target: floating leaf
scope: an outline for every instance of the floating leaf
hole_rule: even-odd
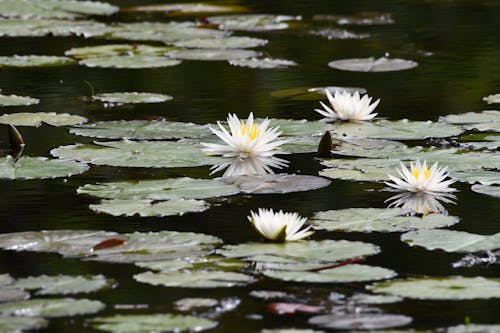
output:
[[[97,58],[119,56],[161,56],[166,52],[170,51],[175,48],[164,46],[154,46],[142,44],[105,44],[107,45],[88,46],[75,48],[65,51],[65,55],[68,56],[80,59]]]
[[[22,157],[15,161],[13,157],[9,156],[5,157],[0,157],[0,178],[7,179],[37,179],[63,177],[67,177],[87,171],[90,168],[85,164],[66,160],[50,159],[43,157]]]
[[[159,140],[191,137],[199,137],[209,132],[208,125],[198,125],[191,123],[164,121],[147,121],[135,120],[131,121],[119,120],[117,121],[104,121],[83,125],[70,129],[70,133],[83,136],[112,139],[137,139],[142,140],[146,139],[155,140]]]
[[[448,333],[481,333],[479,332],[488,333],[496,333],[500,332],[500,325],[489,325],[473,324],[469,323],[465,325],[460,325],[446,328],[445,332]]]
[[[324,169],[319,172],[319,175],[330,178],[335,179],[351,180],[360,181],[376,181],[389,180],[387,173],[393,172],[393,168],[382,168],[371,166],[364,166],[356,170],[354,165],[353,168],[348,168],[336,167]]]
[[[449,115],[440,117],[438,121],[454,124],[466,124],[487,123],[492,122],[499,121],[500,117],[500,111],[494,110],[487,110],[480,112],[471,112],[455,115]]]
[[[219,271],[197,270],[181,270],[183,271],[152,273],[154,272],[146,272],[134,275],[134,279],[137,281],[154,285],[161,285],[169,287],[200,288],[232,287],[237,286],[241,286],[255,282],[255,279],[251,276],[242,273]]]
[[[331,182],[324,178],[307,175],[281,174],[270,174],[266,175],[249,175],[233,177],[228,177],[220,178],[220,180],[227,184],[233,184],[239,187],[240,190],[245,193],[263,194],[272,193],[287,193],[312,190],[328,186]]]
[[[492,95],[488,95],[490,96],[483,97],[483,100],[489,104],[498,103],[500,103],[500,94],[494,94]]]
[[[327,15],[315,15],[312,20],[325,21],[332,21],[339,25],[378,25],[393,24],[394,22],[390,13],[368,12],[362,12],[358,14],[351,16]]]
[[[189,316],[170,314],[150,314],[148,315],[119,315],[111,317],[99,317],[94,319],[90,322],[92,327],[99,330],[114,332],[133,333],[164,332],[186,332],[206,330],[217,326],[217,322],[212,321],[207,319]]]
[[[366,287],[373,292],[387,294],[416,299],[435,300],[458,300],[479,299],[500,298],[500,279],[477,277],[470,278],[468,277],[454,276],[456,277],[422,278],[416,278],[398,279],[390,281],[379,282]]]
[[[394,271],[385,268],[373,266],[353,264],[343,266],[329,269],[320,270],[316,272],[296,271],[266,270],[262,272],[265,276],[285,281],[317,283],[335,283],[358,282],[386,279],[391,278],[397,275]]]
[[[38,104],[40,100],[39,99],[25,96],[9,95],[1,95],[0,93],[0,106],[27,106],[31,105]]]
[[[183,298],[183,299],[176,300],[174,304],[177,310],[184,312],[190,311],[196,308],[204,308],[217,306],[218,302],[216,299],[210,298]]]
[[[183,144],[175,142],[165,142],[143,141],[136,142],[130,141],[117,141],[115,142],[98,142],[94,145],[85,145],[79,144],[75,145],[63,146],[56,148],[51,151],[51,155],[61,158],[88,162],[98,165],[104,165],[130,167],[174,168],[175,167],[190,167],[206,165],[213,165],[223,162],[224,158],[205,155],[199,148],[189,144]]]
[[[63,66],[73,64],[74,60],[70,58],[64,57],[55,56],[33,55],[27,55],[23,56],[15,55],[13,56],[0,56],[0,68],[5,67],[34,67],[57,66]]]
[[[184,199],[169,200],[157,202],[153,200],[139,200],[129,199],[127,200],[103,200],[98,204],[93,204],[89,205],[90,209],[98,213],[104,213],[116,216],[132,216],[137,214],[142,217],[149,216],[160,216],[158,217],[177,215],[181,215],[192,212],[202,212],[208,209],[209,205],[204,200]]]
[[[165,55],[171,58],[177,59],[188,60],[203,60],[205,61],[220,60],[241,59],[254,57],[259,55],[259,53],[255,51],[250,50],[238,49],[217,49],[213,48],[209,49],[205,48],[203,49],[194,49],[174,50],[166,53]]]
[[[110,199],[138,199],[161,200],[196,199],[200,199],[238,194],[239,190],[236,186],[209,179],[196,179],[185,177],[180,178],[176,178],[157,180],[143,180],[136,182],[116,182],[93,185],[88,184],[77,189],[77,193],[82,194],[86,194],[101,198]]]
[[[450,226],[460,222],[457,217],[438,214],[429,214],[421,217],[413,216],[405,216],[409,211],[397,208],[351,208],[349,209],[334,210],[319,212],[315,213],[309,222],[317,229],[324,229],[330,231],[365,232],[400,232],[417,229],[429,229],[440,228]]]
[[[2,19],[0,22],[0,36],[21,37],[38,37],[50,35],[53,36],[72,36],[74,35],[87,37],[102,36],[107,33],[109,27],[102,23],[88,20],[68,20],[46,19],[31,19],[27,20],[23,19]]]
[[[62,275],[52,276],[42,275],[35,277],[30,277],[18,279],[13,285],[14,287],[29,290],[39,290],[35,293],[38,295],[54,295],[59,294],[63,295],[93,292],[103,288],[108,287],[112,284],[111,281],[106,279],[103,275],[87,276],[76,276]]]
[[[471,187],[471,190],[475,192],[491,196],[496,197],[500,197],[500,186],[485,185],[481,185],[477,184]]]
[[[265,57],[267,58],[263,58],[237,59],[229,60],[229,64],[236,66],[253,68],[266,69],[282,68],[286,68],[290,66],[296,66],[297,64],[296,62],[284,59],[275,59]]]
[[[387,304],[400,302],[403,300],[402,298],[397,296],[381,295],[374,295],[357,293],[353,295],[350,299],[350,301],[354,302],[357,304]]]
[[[209,3],[173,3],[171,4],[163,4],[138,6],[126,8],[125,11],[138,12],[159,12],[163,14],[174,15],[186,15],[214,13],[230,12],[243,11],[247,10],[243,7],[235,5],[221,5]]]
[[[300,16],[273,15],[259,14],[248,14],[244,15],[235,15],[213,16],[207,18],[210,23],[219,25],[222,29],[229,30],[254,31],[261,31],[280,30],[287,29],[290,25],[286,22],[302,20]]]
[[[48,113],[40,112],[35,113],[20,113],[4,114],[0,116],[0,123],[6,124],[10,124],[16,126],[33,126],[37,127],[42,125],[42,123],[58,127],[63,126],[78,125],[87,122],[86,118],[79,116],[65,113],[59,114],[52,112]]]
[[[332,61],[328,64],[329,67],[341,70],[349,71],[364,72],[378,72],[397,71],[410,69],[419,66],[416,62],[409,60],[394,58],[389,59],[389,58],[384,57],[376,59],[372,57],[368,58],[359,58],[347,59]]]
[[[364,94],[367,92],[366,89],[358,87],[348,87],[329,86],[325,87],[312,87],[314,88],[304,87],[286,89],[274,91],[271,94],[271,96],[281,98],[290,98],[294,100],[311,100],[326,99],[326,95],[325,90],[329,90],[333,95],[335,91],[342,92],[347,92],[351,94],[357,91],[360,94]]]
[[[2,286],[4,287],[0,287],[0,303],[18,301],[25,300],[30,298],[30,294],[21,289],[17,288],[13,286]],[[0,323],[0,332],[3,332],[1,328],[1,320]]]
[[[0,304],[0,315],[13,315],[27,317],[67,317],[78,315],[91,314],[96,313],[104,309],[105,304],[99,301],[85,299],[59,298],[49,298],[45,299],[36,299],[14,302]]]
[[[106,3],[93,1],[56,0],[22,0],[18,1],[14,0],[0,0],[0,12],[2,17],[20,17],[25,19],[33,17],[44,18],[66,18],[68,19],[80,17],[84,15],[111,15],[118,12],[119,8]]]
[[[483,185],[500,185],[500,172],[496,171],[478,170],[474,170],[472,171],[460,171],[451,173],[451,177],[460,181],[471,183],[469,184],[479,183]]]
[[[396,314],[349,314],[340,316],[333,314],[325,315],[313,317],[309,319],[309,323],[322,327],[341,330],[377,330],[387,328],[398,327],[407,325],[412,322],[412,318],[408,316]]]
[[[330,40],[335,40],[340,39],[338,40],[353,39],[363,39],[368,38],[371,36],[369,34],[357,33],[343,29],[336,29],[324,28],[326,29],[322,29],[311,31],[311,34],[319,36],[324,37]]]
[[[285,314],[294,314],[298,312],[301,313],[319,313],[324,311],[324,307],[320,306],[315,306],[299,303],[286,303],[282,302],[280,303],[274,303],[266,304],[266,310],[271,313],[280,315]]]
[[[100,94],[93,96],[93,99],[108,103],[117,104],[126,104],[149,103],[159,103],[167,101],[174,98],[168,95],[151,93],[139,92],[117,92],[115,93],[106,93]]]
[[[92,251],[97,251],[121,245],[125,243],[126,241],[125,239],[115,238],[109,238],[111,239],[107,239],[97,244],[92,247]]]
[[[406,233],[401,236],[401,240],[407,243],[411,246],[419,246],[424,247],[429,250],[441,249],[447,252],[459,252],[463,253],[483,251],[492,250],[500,248],[500,233],[489,236],[485,236],[461,231],[449,230],[420,230]]]
[[[30,330],[35,330],[42,329],[48,326],[48,321],[42,318],[33,317],[33,318],[20,317],[10,316],[0,316],[0,332],[11,333],[16,333],[25,331]]]
[[[220,38],[204,38],[181,40],[172,44],[178,47],[192,48],[203,49],[207,48],[210,49],[235,49],[252,48],[265,45],[269,42],[264,39],[255,38],[239,36],[230,36],[232,37]]]
[[[173,66],[179,65],[182,61],[168,58],[161,56],[152,56],[134,55],[132,56],[126,55],[122,56],[116,56],[96,57],[84,59],[79,62],[79,64],[89,67],[114,68],[125,68],[129,69],[150,68],[168,67]]]

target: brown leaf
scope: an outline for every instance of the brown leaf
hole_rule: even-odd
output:
[[[92,251],[96,251],[109,248],[115,247],[121,245],[125,243],[125,240],[117,238],[112,238],[103,241],[93,246]]]

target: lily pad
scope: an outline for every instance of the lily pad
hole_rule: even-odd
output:
[[[156,273],[150,272],[146,272],[134,275],[134,279],[139,282],[170,287],[199,288],[207,288],[228,287],[243,286],[256,281],[252,276],[241,273],[235,272],[200,270],[181,270],[183,271],[169,272],[162,272]]]
[[[204,200],[184,199],[170,200],[157,202],[154,200],[139,200],[130,199],[126,200],[104,200],[97,204],[88,205],[90,209],[98,213],[104,213],[116,216],[129,216],[138,215],[142,217],[151,216],[156,216],[161,217],[165,216],[180,215],[191,212],[202,212],[208,209],[209,205]]]
[[[260,55],[256,51],[240,49],[228,49],[204,48],[202,49],[193,49],[175,50],[167,52],[165,55],[171,58],[177,59],[188,60],[192,60],[215,61],[220,60],[241,59],[254,57]]]
[[[477,184],[471,187],[471,190],[475,192],[491,196],[496,197],[500,197],[500,186],[485,185],[481,185]]]
[[[361,181],[371,181],[376,182],[378,181],[389,180],[389,177],[387,175],[388,171],[392,172],[394,169],[386,168],[381,168],[373,166],[364,166],[360,168],[353,167],[349,168],[336,167],[324,169],[319,172],[319,175],[329,178],[336,179],[350,180]]]
[[[464,324],[456,326],[446,328],[446,333],[477,333],[481,332],[486,333],[496,333],[500,332],[500,325],[492,325],[472,324],[462,325]]]
[[[275,15],[261,14],[247,14],[243,15],[235,15],[211,16],[207,18],[210,23],[219,25],[221,29],[229,30],[252,31],[261,31],[280,30],[287,29],[290,25],[286,22],[302,20],[300,16]]]
[[[481,112],[470,112],[461,114],[453,115],[455,114],[440,117],[438,121],[454,124],[467,124],[486,123],[500,121],[500,111],[494,110],[486,110]]]
[[[336,40],[357,39],[363,39],[368,38],[371,36],[369,34],[363,33],[354,33],[354,32],[343,29],[336,29],[324,28],[326,29],[322,29],[311,31],[311,34],[319,36],[324,37],[330,40]]]
[[[328,186],[331,182],[324,178],[307,175],[281,174],[270,174],[266,175],[248,175],[233,177],[228,177],[220,178],[221,181],[227,184],[233,184],[239,187],[240,190],[245,193],[259,194],[276,193],[286,193],[313,190]]]
[[[106,3],[93,1],[56,0],[22,0],[18,1],[14,0],[0,0],[0,16],[7,17],[19,17],[24,19],[33,17],[44,18],[63,18],[68,19],[77,18],[86,15],[111,15],[119,11],[119,8]]]
[[[320,331],[309,329],[303,329],[289,328],[287,329],[264,329],[259,332],[262,333],[325,333],[324,331]]]
[[[399,279],[388,281],[379,282],[366,287],[373,292],[387,294],[416,299],[431,300],[458,300],[481,299],[500,298],[500,279],[487,278],[481,277],[469,277],[453,276],[455,277],[415,278]]]
[[[209,132],[208,126],[190,123],[167,121],[149,121],[135,120],[131,121],[120,120],[116,121],[104,121],[83,125],[70,129],[70,133],[83,136],[111,139],[118,139],[159,140],[191,137],[199,137]]]
[[[49,298],[45,299],[35,299],[23,301],[4,303],[0,304],[0,315],[12,315],[26,317],[46,317],[50,318],[55,317],[66,317],[96,313],[104,309],[105,304],[99,301],[85,299],[59,298]]]
[[[463,253],[483,251],[492,250],[500,248],[500,233],[489,236],[479,235],[461,231],[449,230],[420,230],[406,233],[401,236],[401,240],[407,243],[411,246],[419,246],[424,247],[429,250],[441,249],[447,252],[458,252]]]
[[[89,67],[112,68],[129,69],[152,68],[169,67],[178,65],[183,61],[171,59],[161,56],[126,55],[122,56],[111,56],[87,58],[80,61],[79,64]]]
[[[42,318],[32,317],[32,318],[9,316],[0,316],[0,332],[5,333],[16,333],[31,330],[36,330],[44,328],[48,326],[48,321]]]
[[[438,214],[431,214],[420,217],[414,216],[405,216],[409,211],[397,208],[349,208],[351,209],[334,210],[318,212],[310,219],[311,224],[317,229],[324,229],[330,231],[365,232],[402,232],[417,229],[430,229],[446,227],[453,225],[460,221],[457,217]]]
[[[5,124],[10,124],[16,126],[31,126],[38,127],[45,123],[49,125],[58,127],[63,126],[78,125],[87,122],[87,118],[75,115],[65,113],[59,114],[53,112],[47,113],[41,112],[36,113],[20,113],[4,114],[0,116],[0,123]]]
[[[269,270],[265,270],[261,273],[268,277],[285,281],[316,283],[336,283],[361,282],[391,278],[397,275],[394,271],[385,268],[373,266],[354,264],[350,264],[339,267],[321,270],[317,272],[295,271]]]
[[[272,127],[279,126],[279,130],[282,132],[281,136],[299,136],[303,135],[318,136],[318,140],[326,131],[335,129],[334,125],[322,122],[316,121],[308,121],[304,119],[300,120],[286,119],[277,119],[273,118],[269,120]],[[262,121],[262,119],[257,119],[258,122]]]
[[[296,66],[297,64],[296,62],[284,59],[262,58],[263,59],[255,58],[251,58],[249,59],[239,59],[229,60],[229,64],[236,66],[254,68],[267,69],[282,68],[286,68],[290,66]]]
[[[25,96],[9,95],[1,95],[0,93],[0,106],[27,106],[31,105],[38,104],[40,100],[39,99]]]
[[[350,16],[330,15],[329,14],[325,15],[323,14],[314,16],[312,20],[323,21],[332,21],[339,25],[380,25],[393,24],[394,22],[390,13],[368,12],[362,12],[355,15]]]
[[[466,171],[452,172],[451,177],[460,181],[471,183],[469,184],[479,183],[483,185],[500,185],[500,171],[476,170],[472,171]]]
[[[138,199],[161,200],[196,199],[200,199],[231,195],[239,193],[239,189],[236,186],[209,179],[196,179],[185,177],[180,178],[175,178],[159,180],[143,180],[136,182],[117,182],[98,184],[94,185],[90,184],[78,188],[77,193],[90,195],[101,198],[110,199]]]
[[[117,104],[126,104],[149,103],[159,103],[167,101],[173,99],[173,97],[164,94],[160,94],[141,92],[117,92],[115,93],[104,93],[93,96],[93,99],[108,103]]]
[[[25,300],[30,298],[30,294],[21,289],[11,286],[2,286],[4,287],[0,287],[0,303],[18,301]],[[0,332],[3,332],[1,328],[1,323],[0,326]]]
[[[63,177],[68,177],[72,175],[83,173],[89,169],[88,165],[81,163],[66,160],[50,159],[43,157],[22,157],[15,161],[13,157],[9,156],[5,157],[0,157],[0,179],[37,179]]]
[[[206,330],[217,326],[217,322],[212,321],[207,319],[190,316],[171,314],[164,314],[134,315],[119,315],[111,317],[99,317],[94,319],[90,322],[91,326],[95,329],[112,332],[135,333],[162,332],[186,332]]]
[[[388,304],[400,302],[403,300],[402,298],[397,296],[383,295],[375,295],[358,293],[353,295],[350,299],[350,301],[355,302],[355,304]]]
[[[85,145],[79,144],[59,147],[52,150],[51,154],[59,158],[70,159],[92,163],[98,165],[133,167],[170,168],[179,167],[191,167],[217,164],[223,162],[224,158],[205,155],[200,148],[187,144],[183,144],[175,142],[134,141],[114,141],[112,142],[98,142],[94,145]]]
[[[125,11],[138,12],[159,12],[163,14],[172,15],[195,15],[211,13],[221,13],[228,12],[245,11],[247,10],[243,7],[235,5],[224,5],[209,3],[173,3],[171,4],[158,4],[139,6],[125,8]]]
[[[46,19],[31,19],[27,20],[14,18],[15,19],[4,19],[0,20],[0,36],[21,37],[38,37],[51,35],[52,36],[82,36],[86,37],[101,36],[107,33],[109,27],[102,23],[88,20],[68,20]]]
[[[14,287],[29,290],[39,290],[35,293],[38,295],[55,295],[59,294],[63,295],[83,293],[87,293],[99,290],[103,288],[111,286],[112,282],[101,275],[89,276],[76,276],[62,275],[52,276],[42,275],[35,277],[30,277],[18,279],[13,285]]]
[[[11,284],[14,280],[9,274],[0,274],[0,287],[2,286]]]
[[[489,104],[498,103],[500,103],[500,94],[494,94],[492,95],[488,95],[490,96],[483,97],[483,100]]]
[[[333,314],[327,315],[316,316],[309,319],[309,323],[317,325],[321,327],[342,330],[376,330],[388,328],[404,326],[409,324],[412,322],[412,318],[408,316],[397,314],[349,314],[340,316]]]
[[[174,46],[187,48],[204,49],[235,49],[252,48],[261,46],[265,45],[269,42],[264,39],[240,36],[230,36],[232,37],[220,38],[204,38],[181,40],[173,43]]]
[[[105,45],[90,46],[73,48],[64,52],[66,56],[68,56],[80,59],[85,59],[99,57],[128,56],[160,56],[174,48],[166,46],[154,46],[142,44],[107,44]]]
[[[0,56],[0,68],[5,67],[36,67],[59,66],[63,66],[73,64],[74,60],[70,58],[66,57],[55,56],[35,55],[26,55],[22,56],[18,55],[12,56]]]
[[[329,67],[341,70],[349,71],[364,72],[378,72],[397,71],[410,69],[418,66],[418,63],[413,61],[409,60],[394,58],[388,58],[384,57],[376,59],[372,57],[368,58],[359,58],[347,59],[332,61],[328,64]]]
[[[355,87],[325,86],[327,87],[311,87],[313,88],[305,87],[293,88],[274,91],[271,94],[271,96],[279,98],[290,98],[294,100],[315,100],[322,99],[326,98],[325,90],[329,90],[334,95],[335,91],[342,92],[346,91],[351,94],[357,91],[360,94],[364,94],[368,91],[365,88]]]
[[[183,299],[176,300],[174,304],[176,309],[180,311],[185,312],[190,311],[197,308],[208,308],[216,306],[218,303],[217,299],[211,298],[183,298]]]

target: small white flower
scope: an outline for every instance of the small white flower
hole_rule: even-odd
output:
[[[385,202],[391,202],[388,206],[389,208],[396,207],[418,214],[427,215],[431,213],[440,213],[445,214],[448,212],[440,202],[456,204],[454,200],[456,198],[453,194],[447,193],[435,194],[431,194],[423,192],[404,192],[388,198]]]
[[[381,99],[378,99],[370,105],[372,98],[365,94],[361,99],[360,94],[356,91],[352,95],[346,91],[340,92],[336,89],[334,97],[327,88],[325,92],[332,108],[328,107],[325,103],[321,102],[320,103],[324,109],[314,109],[329,120],[356,121],[363,121],[370,120],[378,114],[372,112],[378,105]]]
[[[269,157],[249,156],[244,159],[237,157],[227,162],[215,165],[211,167],[211,175],[220,171],[226,169],[222,177],[232,177],[246,175],[259,175],[274,174],[273,168],[278,168],[280,169],[288,165],[288,161],[273,156]]]
[[[314,233],[308,230],[312,227],[310,226],[304,229],[300,230],[306,221],[306,218],[302,218],[296,213],[285,213],[281,210],[276,213],[271,209],[268,210],[259,208],[258,213],[251,212],[251,216],[247,216],[249,220],[260,235],[267,239],[280,242],[287,241],[296,241],[307,237]]]
[[[219,130],[210,128],[212,132],[225,142],[225,144],[201,143],[204,147],[203,151],[210,155],[221,155],[224,157],[233,157],[246,158],[250,156],[268,157],[281,152],[276,148],[289,141],[285,140],[276,140],[281,133],[278,131],[279,127],[268,128],[270,121],[267,117],[260,123],[254,123],[253,113],[250,114],[246,122],[240,121],[236,114],[229,114],[227,121],[229,127],[229,131],[218,121]]]
[[[418,159],[414,164],[410,161],[410,170],[407,169],[405,165],[401,162],[401,169],[396,168],[399,174],[402,178],[400,179],[388,174],[389,178],[394,183],[388,182],[384,183],[398,190],[402,191],[419,192],[419,191],[431,194],[434,194],[442,192],[453,192],[457,190],[448,186],[456,181],[449,178],[449,180],[445,180],[449,175],[446,167],[439,168],[437,162],[432,165],[429,169],[425,160],[422,165]]]

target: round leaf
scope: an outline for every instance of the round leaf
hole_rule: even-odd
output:
[[[153,200],[139,200],[129,199],[127,200],[104,200],[97,204],[89,205],[89,208],[98,213],[104,213],[116,216],[132,216],[137,214],[142,217],[154,216],[163,217],[165,216],[180,215],[191,212],[202,212],[208,209],[209,205],[204,200],[184,199],[169,200],[157,202]]]
[[[255,282],[255,279],[251,276],[242,273],[219,271],[193,270],[182,270],[184,271],[168,272],[162,272],[156,273],[150,272],[146,272],[134,275],[134,279],[137,281],[154,285],[161,285],[169,287],[200,288],[232,287],[244,285]]]
[[[328,64],[328,66],[336,69],[349,71],[366,72],[376,72],[397,71],[410,69],[419,66],[416,62],[409,60],[394,58],[389,59],[384,57],[376,59],[372,57],[368,58],[346,59],[333,61]]]
[[[167,101],[174,98],[168,95],[151,93],[139,92],[117,92],[115,93],[106,93],[100,94],[93,96],[93,99],[108,103],[119,104],[126,104],[149,103],[159,103]]]
[[[335,315],[328,315],[316,316],[309,319],[309,323],[321,326],[322,327],[341,330],[376,330],[380,329],[404,326],[412,322],[412,318],[404,315],[388,314],[348,314],[343,316]]]
[[[486,236],[459,231],[451,230],[420,230],[406,233],[401,236],[401,240],[408,243],[411,246],[419,246],[424,247],[429,250],[441,249],[447,252],[460,252],[464,253],[473,252],[492,250],[500,248],[500,233],[495,234],[490,236]]]
[[[57,127],[64,126],[76,125],[81,124],[87,122],[86,118],[80,116],[68,114],[67,113],[59,114],[51,112],[49,113],[40,112],[36,113],[21,113],[5,114],[0,116],[0,123],[7,124],[11,124],[15,126],[33,126],[37,127],[42,125],[42,123]]]
[[[0,178],[7,179],[37,179],[63,177],[67,177],[87,171],[90,168],[85,164],[66,160],[50,159],[43,157],[22,157],[16,161],[10,156],[0,158]]]

